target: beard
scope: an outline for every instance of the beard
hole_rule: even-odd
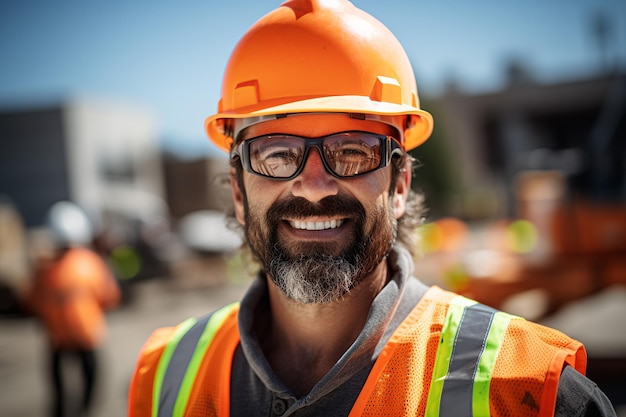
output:
[[[364,207],[355,199],[343,196],[330,196],[314,204],[303,198],[290,198],[277,201],[270,208],[264,216],[251,210],[244,195],[246,215],[245,232],[249,246],[267,274],[277,287],[290,299],[299,303],[328,303],[341,299],[367,277],[387,256],[395,240],[397,224],[392,206],[390,197],[386,205],[376,206],[370,216],[369,221]],[[353,224],[352,233],[340,242],[289,242],[279,236],[279,226],[284,218],[304,218],[311,216],[347,217]]]

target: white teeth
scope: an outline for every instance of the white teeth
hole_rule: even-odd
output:
[[[332,220],[314,222],[310,222],[297,220],[295,221],[291,221],[290,224],[293,228],[304,230],[314,230],[312,231],[320,230],[333,229],[338,227],[343,224],[343,220],[339,219],[339,220],[334,219]]]

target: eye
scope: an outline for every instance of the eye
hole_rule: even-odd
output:
[[[273,148],[264,151],[259,153],[257,157],[259,161],[267,162],[276,161],[276,162],[281,161],[287,163],[296,160],[298,156],[298,152],[294,149],[282,148]]]
[[[375,157],[375,153],[371,147],[365,144],[361,143],[349,143],[347,144],[343,144],[333,150],[333,154],[336,158],[344,160],[361,160],[370,159]]]
[[[287,162],[297,159],[302,150],[298,144],[288,138],[280,137],[273,137],[254,142],[251,147],[251,156],[258,161],[263,163],[264,162],[278,161]]]

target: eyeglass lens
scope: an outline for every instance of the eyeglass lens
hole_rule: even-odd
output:
[[[363,132],[347,132],[325,137],[321,141],[322,157],[327,168],[337,176],[348,177],[372,171],[380,167],[382,156],[382,145],[384,137]],[[299,171],[309,148],[319,141],[295,136],[283,135],[269,135],[263,137],[250,140],[249,145],[250,166],[254,172],[265,176],[277,178],[287,178]]]

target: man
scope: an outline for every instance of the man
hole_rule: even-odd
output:
[[[49,212],[47,223],[54,240],[54,255],[49,259],[40,259],[32,285],[24,296],[25,307],[39,317],[47,333],[50,350],[50,373],[54,396],[54,401],[51,415],[58,417],[74,414],[72,408],[79,409],[82,415],[87,415],[92,405],[98,374],[97,350],[101,347],[106,335],[106,323],[105,310],[114,308],[120,303],[121,294],[117,282],[103,259],[88,247],[92,239],[92,229],[87,216],[76,204],[66,201],[54,203]],[[80,360],[82,375],[82,396],[77,407],[73,407],[68,397],[67,381],[68,363],[74,356]]]
[[[209,416],[507,415],[613,415],[612,407],[601,392],[583,376],[585,353],[581,344],[560,333],[499,312],[437,288],[429,288],[411,276],[415,229],[421,217],[419,197],[411,191],[411,160],[406,153],[428,139],[432,129],[432,116],[420,109],[413,73],[405,53],[393,35],[379,22],[346,1],[296,0],[287,2],[257,22],[237,44],[226,69],[218,112],[206,120],[207,133],[215,144],[230,153],[234,215],[261,270],[242,301],[207,316],[155,332],[141,352],[130,390],[129,416]]]

